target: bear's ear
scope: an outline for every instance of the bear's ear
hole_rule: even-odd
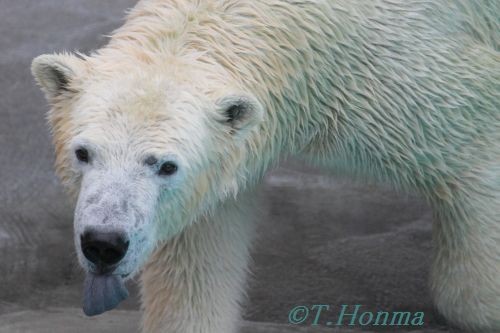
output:
[[[43,55],[39,56],[33,60],[31,68],[33,75],[49,100],[57,97],[66,92],[71,91],[70,87],[75,78],[80,75],[84,68],[84,60],[81,59],[73,55],[53,54],[55,55]]]
[[[263,120],[264,114],[262,105],[252,96],[245,94],[230,94],[218,99],[216,103],[218,109],[222,116],[222,121],[231,128],[231,133],[241,138],[245,136]]]

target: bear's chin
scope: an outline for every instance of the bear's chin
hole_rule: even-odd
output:
[[[87,273],[84,284],[84,290],[83,311],[88,316],[93,316],[98,315],[115,308],[120,303],[128,297],[129,293],[125,286],[123,277],[116,275],[98,275],[91,273]]]

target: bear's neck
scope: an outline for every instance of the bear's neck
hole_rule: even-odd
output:
[[[252,149],[245,167],[252,176],[259,179],[278,157],[306,153],[318,162],[334,157],[350,171],[370,167],[372,173],[387,174],[384,165],[409,153],[400,147],[412,144],[427,144],[426,137],[416,137],[412,127],[421,125],[414,111],[406,123],[401,123],[397,118],[411,110],[424,110],[423,98],[414,91],[427,95],[428,83],[420,76],[421,66],[414,61],[441,53],[451,57],[447,44],[438,39],[421,39],[441,29],[447,29],[446,18],[428,17],[430,4],[419,2],[407,4],[353,0],[314,0],[295,2],[280,0],[209,0],[205,1],[163,0],[142,0],[131,13],[126,25],[115,33],[108,48],[126,52],[136,42],[136,49],[147,49],[149,53],[179,57],[184,59],[195,58],[218,76],[227,76],[227,82],[232,82],[258,97],[265,107],[266,116],[261,129],[252,142]],[[418,166],[408,165],[407,174],[418,175],[422,173]],[[392,25],[380,24],[381,18]],[[387,134],[381,138],[381,127]],[[396,137],[403,142],[390,142]],[[399,96],[404,91],[406,98]]]
[[[355,28],[359,23],[349,25],[344,22],[350,20],[350,8],[337,8],[329,1],[313,1],[294,4],[280,0],[206,1],[193,3],[185,0],[162,1],[162,6],[158,5],[157,0],[143,0],[132,10],[125,26],[115,32],[108,48],[115,51],[125,52],[140,49],[183,57],[191,57],[195,54],[204,54],[199,60],[217,64],[218,69],[223,68],[232,81],[257,96],[265,106],[267,114],[265,125],[266,140],[259,139],[264,151],[289,155],[298,153],[305,149],[310,142],[334,126],[338,116],[337,110],[341,109],[343,86],[334,102],[329,96],[335,87],[346,83],[337,73],[338,68],[344,66],[344,71],[350,70],[346,60],[350,55],[348,46],[350,33],[345,27]],[[134,50],[133,43],[139,44]]]

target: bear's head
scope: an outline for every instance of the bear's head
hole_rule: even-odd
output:
[[[264,117],[263,108],[255,96],[245,91],[221,69],[207,71],[208,65],[192,59],[164,58],[157,61],[151,58],[139,60],[118,54],[113,57],[98,54],[90,57],[81,55],[59,54],[38,56],[33,62],[32,71],[52,107],[47,117],[52,130],[56,153],[56,169],[63,183],[77,199],[74,220],[75,242],[79,261],[86,271],[95,274],[111,274],[126,277],[133,276],[142,266],[157,244],[178,234],[201,214],[210,214],[210,210],[230,196],[234,196],[249,179],[247,162],[256,157],[256,143],[259,139],[259,129]]]

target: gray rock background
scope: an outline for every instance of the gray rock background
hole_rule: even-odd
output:
[[[80,310],[83,274],[76,262],[72,236],[72,207],[62,191],[52,167],[54,157],[44,116],[48,107],[41,93],[34,83],[29,70],[31,59],[39,54],[66,50],[87,52],[104,44],[109,33],[121,24],[125,9],[133,5],[134,1],[62,0],[0,0],[0,290],[0,332],[135,332],[139,318],[137,288],[131,283],[132,297],[114,311],[98,318],[85,319]],[[254,261],[242,326],[242,333],[269,332],[337,332],[343,329],[291,328],[286,327],[289,310],[297,305],[330,304],[338,309],[341,304],[362,304],[365,311],[387,310],[424,311],[426,324],[419,332],[449,331],[445,322],[433,309],[427,286],[431,252],[431,217],[428,207],[418,198],[393,191],[383,186],[360,184],[330,176],[324,172],[290,161],[268,175],[261,194],[262,200],[260,235],[253,252]],[[408,330],[413,328],[388,328],[384,331]]]

